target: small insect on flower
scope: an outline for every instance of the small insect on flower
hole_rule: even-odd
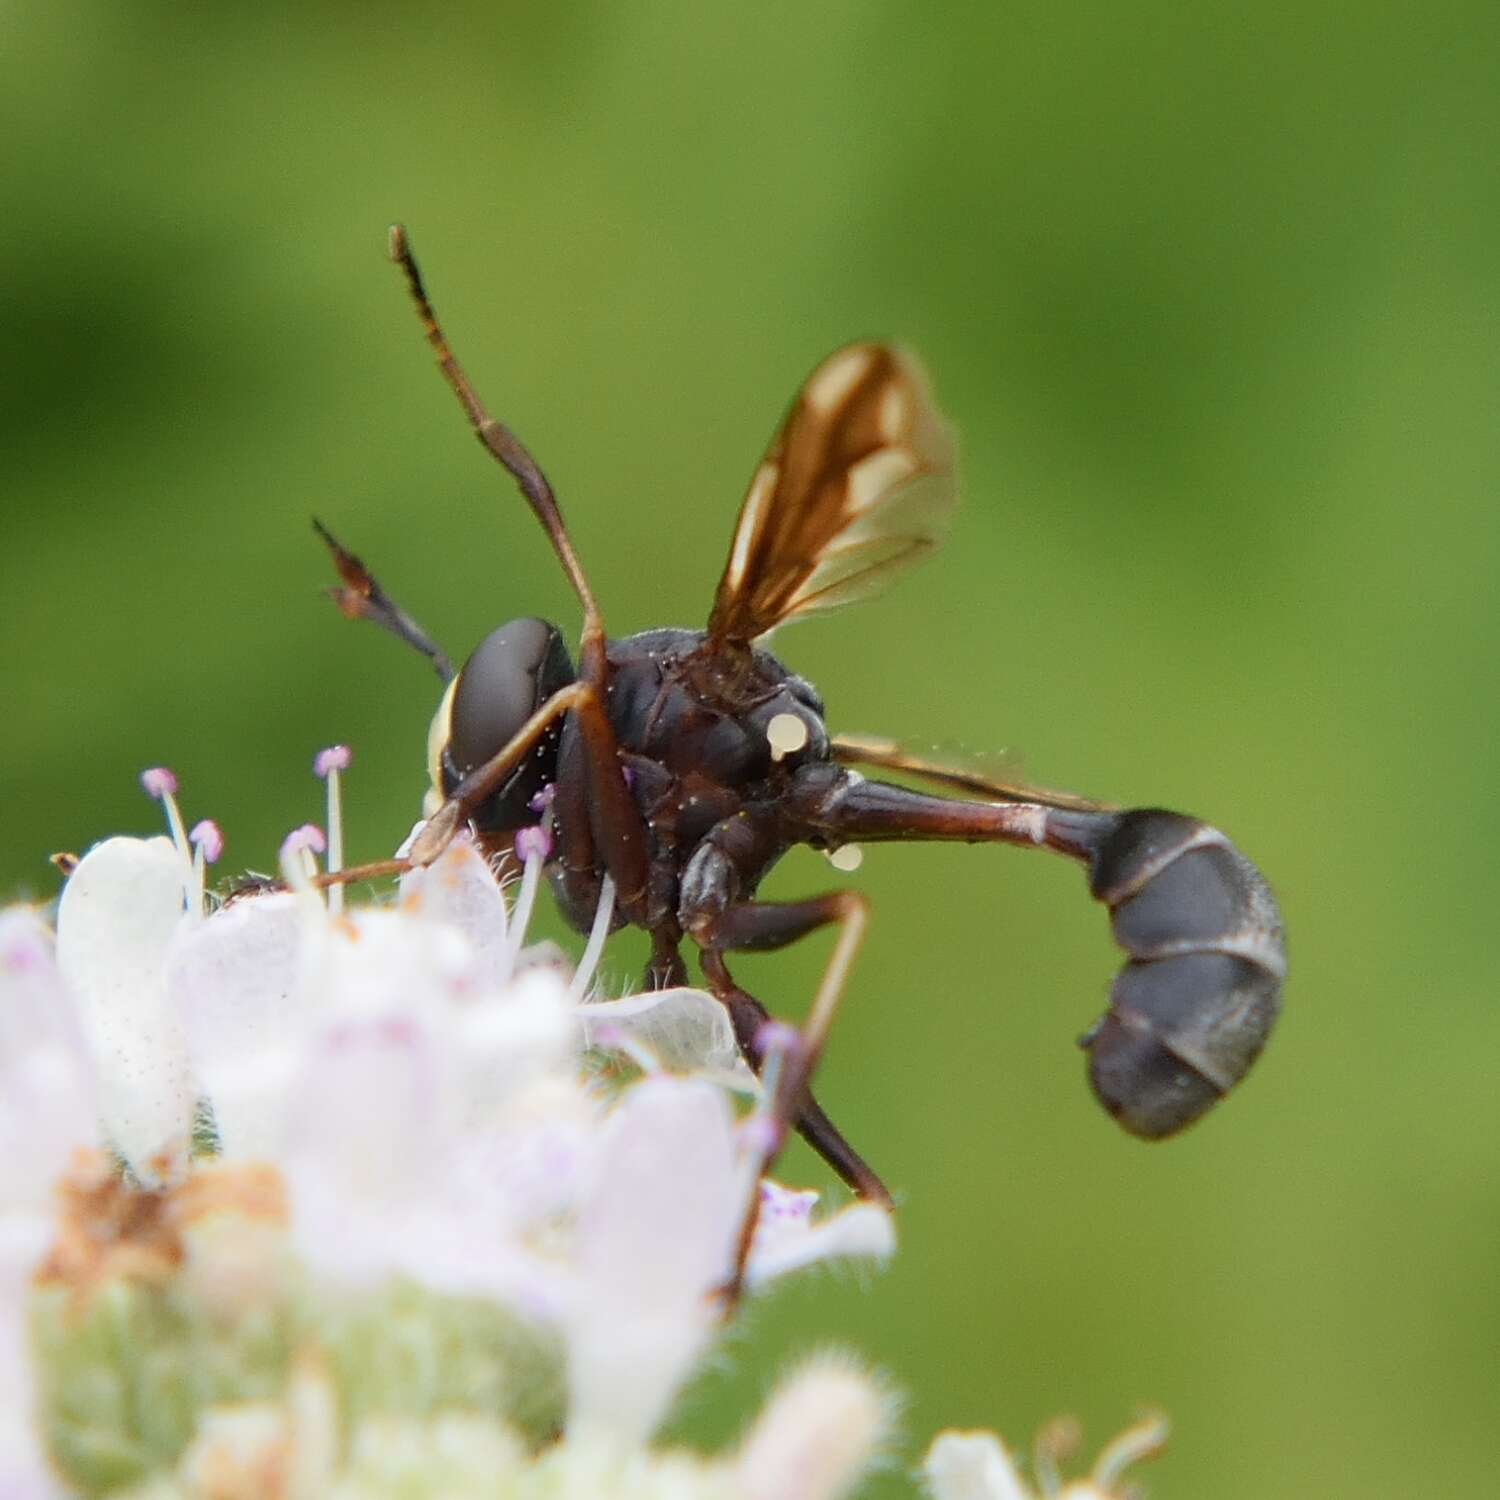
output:
[[[937,763],[882,740],[830,734],[820,693],[764,647],[778,627],[872,595],[938,545],[956,502],[952,444],[917,362],[895,346],[857,343],[832,355],[810,376],[751,480],[705,630],[659,629],[611,640],[547,479],[515,434],[488,414],[442,334],[403,230],[393,228],[390,242],[437,360],[484,449],[510,474],[543,527],[583,610],[576,666],[556,624],[520,617],[490,632],[456,673],[447,655],[320,524],[344,584],[332,594],[345,615],[379,624],[426,656],[446,686],[429,738],[429,819],[409,851],[415,864],[431,863],[461,828],[471,827],[491,855],[509,855],[540,826],[549,832],[545,870],[566,919],[601,942],[609,929],[633,923],[652,937],[648,986],[683,984],[682,939],[695,943],[710,990],[727,1009],[745,1059],[760,1070],[765,1007],[734,980],[726,955],[782,947],[826,925],[839,935],[796,1047],[778,1068],[777,1108],[859,1195],[888,1202],[886,1189],[807,1091],[867,923],[866,898],[846,889],[779,904],[755,899],[761,879],[793,844],[829,851],[838,870],[855,867],[859,841],[959,840],[1048,849],[1080,861],[1126,955],[1105,1015],[1083,1039],[1094,1093],[1130,1133],[1166,1137],[1200,1116],[1250,1069],[1277,1016],[1286,966],[1280,914],[1264,878],[1221,832],[1187,815],[1148,809],[1126,810]],[[858,774],[860,764],[906,774],[968,797],[934,796]]]

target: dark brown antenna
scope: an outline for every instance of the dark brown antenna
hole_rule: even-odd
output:
[[[329,549],[342,582],[342,587],[327,590],[328,595],[347,618],[366,620],[388,631],[426,657],[445,685],[456,674],[450,659],[417,622],[396,604],[357,556],[344,547],[315,517],[311,525]]]
[[[506,426],[489,416],[446,340],[427,294],[403,225],[390,226],[390,257],[403,270],[419,316],[443,374],[456,395],[481,444],[510,473],[546,531],[583,608],[585,635],[602,631],[602,624],[595,600],[570,539],[550,484],[525,446]]]

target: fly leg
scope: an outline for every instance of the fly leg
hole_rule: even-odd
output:
[[[801,1100],[795,1114],[782,1109],[777,1117],[783,1129],[788,1118],[801,1136],[852,1190],[862,1198],[889,1206],[892,1197],[879,1177],[847,1141],[805,1085],[811,1068],[801,1067]],[[740,1050],[757,1075],[764,1067],[765,1055],[761,1042],[762,1031],[772,1018],[764,1005],[734,982],[720,952],[708,951],[703,954],[703,967],[712,993],[726,1006]],[[790,1074],[795,1059],[788,1057],[783,1065],[783,1079]],[[787,1098],[786,1089],[778,1086],[778,1102]]]
[[[643,988],[650,990],[682,987],[688,983],[688,972],[680,952],[681,934],[673,923],[653,928],[651,932],[652,951],[643,980]]]
[[[771,1115],[782,1131],[792,1125],[859,1196],[889,1206],[892,1197],[878,1176],[851,1147],[814,1100],[807,1086],[821,1054],[866,924],[868,909],[864,896],[843,890],[797,902],[765,903],[740,898],[779,850],[779,831],[772,816],[750,813],[724,820],[707,834],[683,872],[678,917],[682,928],[702,949],[702,966],[712,992],[727,1007],[742,1054],[758,1073],[766,1062],[760,1035],[769,1015],[764,1006],[735,982],[722,956],[729,951],[769,951],[785,946],[826,925],[839,927],[836,945],[801,1033],[800,1044],[781,1061]],[[780,1147],[774,1141],[769,1162]]]

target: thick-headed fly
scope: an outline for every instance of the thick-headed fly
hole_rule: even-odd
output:
[[[430,737],[429,816],[410,857],[428,863],[466,826],[493,856],[510,850],[519,831],[549,819],[553,845],[546,872],[567,921],[587,933],[605,902],[611,928],[633,923],[651,935],[650,986],[685,984],[682,940],[695,944],[709,990],[725,1005],[747,1062],[759,1068],[767,1009],[732,978],[728,954],[782,947],[828,924],[838,928],[834,950],[776,1094],[781,1112],[860,1196],[888,1201],[885,1186],[818,1107],[807,1087],[867,923],[866,898],[847,889],[775,904],[755,899],[759,882],[793,844],[836,852],[857,842],[944,839],[1048,849],[1080,861],[1126,955],[1104,1015],[1082,1040],[1095,1095],[1128,1132],[1159,1139],[1191,1123],[1245,1076],[1275,1021],[1286,965],[1280,913],[1264,878],[1221,832],[1187,815],[1152,809],[1124,810],[947,766],[885,741],[830,735],[820,694],[763,645],[777,627],[872,595],[937,546],[956,501],[951,442],[914,359],[892,346],[859,343],[833,354],[808,379],[749,485],[705,630],[659,629],[611,640],[546,478],[514,433],[488,415],[444,338],[402,229],[390,241],[441,369],[484,448],[509,472],[542,525],[583,609],[576,664],[557,625],[532,617],[513,620],[489,634],[458,669],[327,532],[345,586],[335,594],[346,613],[380,624],[427,655],[447,685]],[[949,793],[935,796],[860,774],[859,765],[907,774]]]

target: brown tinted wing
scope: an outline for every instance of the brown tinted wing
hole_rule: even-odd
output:
[[[711,639],[750,642],[785,622],[866,598],[932,550],[943,537],[956,500],[952,440],[933,406],[924,372],[910,356],[890,346],[859,343],[829,357],[807,381],[753,479],[744,502],[708,626]]]
[[[843,764],[872,766],[899,772],[954,790],[992,800],[1036,803],[1068,810],[1113,811],[1111,805],[1050,788],[1033,785],[992,770],[984,761],[912,752],[890,739],[847,735],[832,738],[833,758]]]

